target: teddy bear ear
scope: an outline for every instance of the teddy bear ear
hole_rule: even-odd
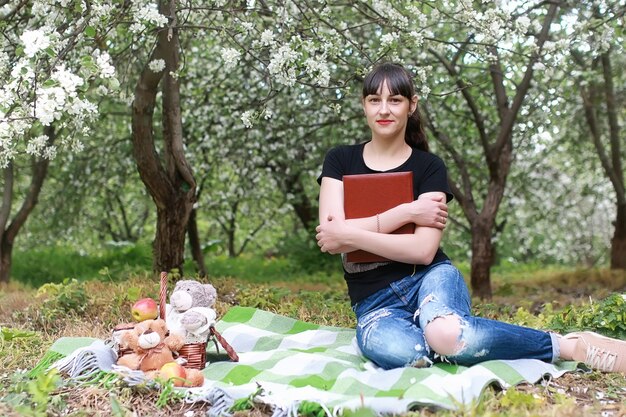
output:
[[[134,328],[134,332],[137,334],[141,334],[143,333],[150,328],[150,323],[151,325],[152,320],[148,319],[150,320],[145,320],[136,324]]]
[[[167,325],[165,320],[159,318],[159,319],[154,320],[152,325],[151,328],[158,331],[162,334],[165,334],[167,331]]]
[[[217,293],[215,288],[210,284],[203,284],[203,286],[206,296],[210,299],[210,303],[212,306],[215,302],[217,298]]]

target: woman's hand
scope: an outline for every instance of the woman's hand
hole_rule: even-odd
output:
[[[432,227],[440,229],[444,229],[447,222],[448,210],[445,200],[445,194],[437,192],[423,194],[416,200],[410,203],[406,203],[412,222],[419,226]]]
[[[346,244],[345,239],[348,234],[349,228],[345,221],[329,215],[326,222],[322,225],[318,225],[316,228],[316,237],[318,245],[322,252],[326,252],[333,254],[344,252],[346,248]]]

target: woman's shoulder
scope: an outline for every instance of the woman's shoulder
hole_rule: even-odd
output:
[[[415,159],[421,163],[428,162],[439,164],[444,164],[443,159],[436,154],[429,152],[424,151],[417,148],[413,148],[413,155]]]
[[[349,144],[343,144],[337,145],[333,147],[328,151],[329,153],[350,154],[361,152],[366,142],[361,142],[363,143]]]
[[[352,160],[362,154],[364,143],[360,143],[358,144],[345,144],[337,145],[329,149],[326,156],[328,158],[332,158],[340,160]]]

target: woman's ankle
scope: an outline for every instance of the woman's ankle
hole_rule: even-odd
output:
[[[560,360],[573,360],[573,357],[576,344],[576,339],[569,339],[559,335],[558,338],[560,353]]]

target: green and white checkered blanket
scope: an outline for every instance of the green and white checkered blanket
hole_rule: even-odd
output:
[[[441,363],[427,369],[405,368],[390,370],[380,369],[361,355],[356,345],[354,329],[321,326],[296,320],[253,308],[234,307],[217,323],[217,328],[239,354],[240,362],[234,363],[226,360],[209,363],[203,372],[206,379],[204,387],[190,390],[190,399],[205,399],[213,404],[211,415],[226,414],[235,399],[247,397],[261,389],[255,400],[272,406],[275,411],[274,416],[295,416],[298,405],[305,400],[319,403],[331,413],[344,409],[354,409],[364,406],[380,413],[402,413],[420,406],[434,406],[449,409],[458,409],[478,400],[486,387],[492,384],[508,387],[524,382],[535,383],[547,375],[555,377],[576,369],[576,362],[565,362],[555,365],[536,360],[506,360],[489,361],[469,367]],[[215,347],[209,346],[209,350],[215,352]]]

